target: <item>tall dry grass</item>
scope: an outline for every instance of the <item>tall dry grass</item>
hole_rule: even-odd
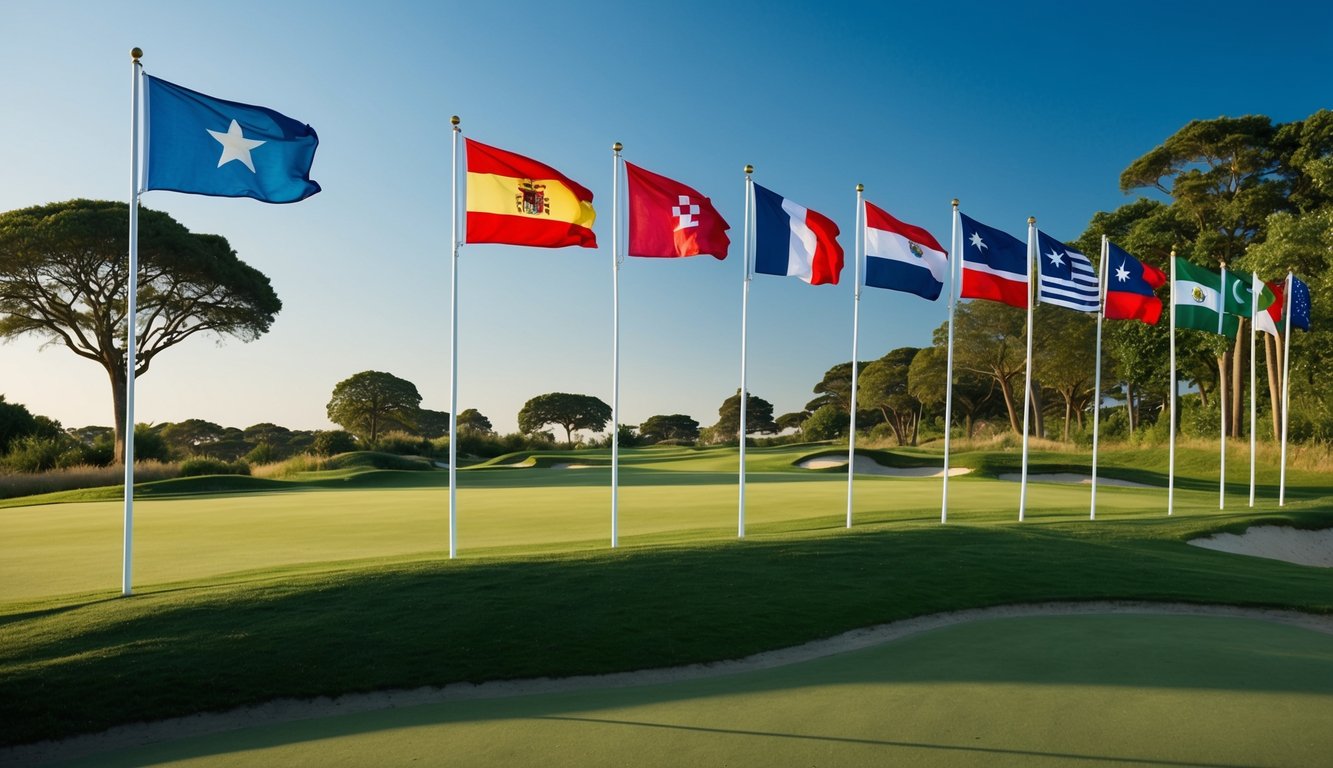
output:
[[[274,479],[287,479],[302,473],[326,470],[332,468],[328,458],[306,453],[295,455],[284,460],[251,467],[251,475],[255,477]]]
[[[0,472],[0,498],[10,498],[55,492],[118,485],[124,485],[124,465],[102,466],[80,465],[37,473],[12,473]],[[135,463],[135,483],[139,483],[178,477],[180,469],[180,463],[147,460]]]

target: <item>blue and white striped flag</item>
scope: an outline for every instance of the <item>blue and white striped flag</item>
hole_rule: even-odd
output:
[[[1098,276],[1090,261],[1085,255],[1038,231],[1038,256],[1040,276],[1038,302],[1094,314],[1100,309]]]

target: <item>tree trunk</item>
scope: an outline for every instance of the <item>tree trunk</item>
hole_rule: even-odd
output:
[[[972,414],[969,412],[965,417],[965,437],[970,440],[973,435],[974,422]]]
[[[1126,382],[1126,400],[1128,431],[1129,435],[1132,439],[1137,423],[1137,414],[1135,404],[1135,390],[1132,382]]]
[[[1044,409],[1041,394],[1041,388],[1038,382],[1034,380],[1031,384],[1032,429],[1032,435],[1038,437],[1046,437],[1046,432],[1044,422]]]
[[[1001,377],[997,377],[1001,390],[1011,427],[1011,430],[1016,434],[1022,434],[1020,421],[1016,412],[1012,388],[1008,380]]]
[[[1282,351],[1279,343],[1280,337],[1275,337],[1265,333],[1265,358],[1270,398],[1270,409],[1272,420],[1274,441],[1280,439],[1281,429],[1281,410],[1282,388],[1281,373],[1282,364],[1281,357]]]
[[[114,435],[115,439],[113,457],[114,463],[124,463],[126,440],[126,418],[127,394],[125,370],[121,368],[107,367],[111,385],[114,411]]]
[[[1246,335],[1241,331],[1247,330],[1247,322],[1243,317],[1238,324],[1237,337],[1231,357],[1231,380],[1232,384],[1230,393],[1231,405],[1231,412],[1229,430],[1231,436],[1237,438],[1241,436],[1241,428],[1244,400],[1245,384],[1242,376],[1243,364],[1248,361],[1246,354],[1246,347],[1242,342]]]
[[[918,442],[919,426],[921,422],[924,407],[923,404],[919,403],[916,417],[913,423],[911,442],[911,446],[916,446]]]
[[[1065,411],[1062,441],[1067,443],[1070,439],[1070,424],[1073,412],[1072,401],[1072,395],[1062,391],[1061,393],[1065,401]]]

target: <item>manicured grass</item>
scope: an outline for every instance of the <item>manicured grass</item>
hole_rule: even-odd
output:
[[[856,528],[844,530],[846,475],[807,472],[791,466],[816,446],[753,451],[746,540],[736,541],[735,452],[651,449],[626,453],[621,505],[622,549],[609,550],[609,470],[482,468],[460,472],[459,539],[463,559],[447,562],[446,473],[374,471],[282,481],[292,491],[146,499],[136,507],[136,597],[119,599],[120,509],[115,503],[58,504],[0,510],[0,743],[13,744],[95,730],[126,721],[167,717],[269,700],[456,682],[617,671],[743,656],[894,619],[961,608],[1046,600],[1133,599],[1217,602],[1333,612],[1333,579],[1317,569],[1222,554],[1184,545],[1191,535],[1263,522],[1321,528],[1333,525],[1323,477],[1295,477],[1307,499],[1280,511],[1217,514],[1215,486],[1178,490],[1177,517],[1166,518],[1163,489],[1102,489],[1097,522],[1087,521],[1087,488],[1033,483],[1026,523],[1016,523],[1017,484],[970,476],[951,481],[950,525],[939,525],[939,481],[858,476]],[[959,457],[993,470],[1008,461],[985,453]],[[1052,454],[1037,465],[1078,462],[1078,454]],[[586,463],[597,451],[563,454],[569,463]]]
[[[886,645],[780,668],[678,683],[440,704],[261,727],[97,756],[81,765],[403,765],[457,762],[471,766],[706,765],[972,766],[1321,765],[1333,754],[1333,637],[1290,627],[1234,619],[1146,616],[1076,616],[993,620],[939,630]]]

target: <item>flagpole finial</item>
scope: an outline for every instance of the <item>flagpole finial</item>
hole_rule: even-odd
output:
[[[753,165],[749,164],[744,165],[744,172],[747,176],[753,173],[754,169]]]
[[[456,129],[459,125],[461,121],[459,116],[453,115],[450,119],[450,123]]]
[[[1173,245],[1170,252],[1170,256],[1173,260],[1176,256],[1176,249]]]
[[[1037,219],[1033,216],[1029,216],[1028,218],[1028,222],[1029,226],[1035,225]]]
[[[623,145],[617,141],[612,146],[613,152],[619,153],[623,149]]]
[[[864,191],[864,185],[859,183],[856,186],[856,190],[859,194],[860,193]]]
[[[133,47],[130,53],[132,59],[136,62],[141,58],[143,54],[142,50],[138,47]]]
[[[960,202],[958,198],[953,198],[952,201],[952,207],[956,209],[959,206]]]

